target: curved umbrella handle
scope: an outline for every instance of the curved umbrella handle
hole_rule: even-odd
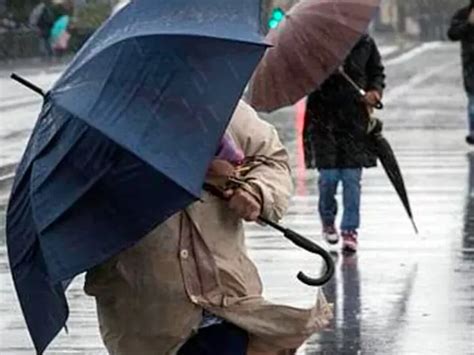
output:
[[[363,97],[366,95],[366,91],[359,86],[345,71],[342,65],[338,69],[338,71],[349,84],[358,92],[361,97]],[[375,105],[373,105],[373,107],[379,110],[383,109],[384,107],[383,103],[381,101],[377,101]]]
[[[318,278],[313,278],[300,271],[297,275],[298,280],[310,286],[321,286],[328,282],[334,274],[335,268],[334,262],[330,254],[324,249],[315,243],[292,230],[285,228],[279,224],[261,216],[259,216],[258,221],[275,229],[283,233],[286,238],[293,242],[297,246],[322,257],[326,265],[324,274]],[[225,198],[221,190],[212,184],[204,183],[203,188],[209,193],[224,200],[229,200]]]
[[[293,243],[299,247],[317,255],[321,256],[325,263],[324,274],[318,278],[311,278],[301,271],[297,274],[297,279],[309,286],[321,286],[327,283],[333,275],[335,271],[334,261],[329,253],[323,248],[306,238],[292,230],[285,228],[278,224],[263,217],[259,217],[259,221],[282,232],[286,238],[293,242]]]
[[[377,102],[373,107],[379,110],[382,110],[384,108],[384,104],[380,101],[377,101]]]

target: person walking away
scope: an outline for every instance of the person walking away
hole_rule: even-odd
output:
[[[58,15],[53,24],[50,31],[49,37],[49,41],[55,55],[58,56],[62,56],[67,50],[69,46],[69,42],[71,35],[69,31],[71,24],[71,19],[74,9],[73,3],[70,1],[65,1],[57,4]]]
[[[374,40],[368,35],[364,35],[349,54],[343,67],[345,72],[362,88],[368,93],[363,98],[339,73],[335,73],[324,82],[320,88],[308,96],[303,135],[306,167],[312,169],[316,167],[319,171],[319,200],[318,207],[321,220],[323,237],[329,244],[338,244],[341,235],[343,251],[356,252],[358,244],[358,231],[360,224],[360,206],[362,169],[376,166],[376,157],[366,148],[366,140],[371,108],[381,99],[385,83],[385,76],[380,54]],[[339,233],[335,225],[338,208],[335,196],[341,180],[343,188],[343,214]]]
[[[450,27],[448,31],[448,37],[453,41],[461,41],[461,51],[463,67],[463,75],[465,91],[466,91],[468,99],[468,125],[469,131],[466,137],[466,142],[471,145],[474,145],[474,0],[471,0],[469,5],[457,11],[452,18]]]
[[[68,29],[70,18],[68,15],[62,15],[55,21],[51,29],[49,41],[52,49],[53,49],[54,54],[59,56],[63,54],[67,50],[70,36]]]

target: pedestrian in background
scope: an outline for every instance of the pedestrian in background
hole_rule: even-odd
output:
[[[61,55],[67,50],[70,38],[70,34],[68,30],[70,19],[69,15],[64,14],[57,19],[54,23],[51,29],[50,34],[49,41],[55,55]]]
[[[49,57],[53,55],[53,51],[50,44],[50,32],[52,28],[55,21],[55,14],[53,10],[52,4],[48,1],[43,1],[36,5],[30,14],[29,19],[29,25],[32,29],[36,31],[40,38],[41,48],[43,54]]]
[[[69,30],[71,25],[71,18],[73,14],[74,7],[72,1],[68,1],[62,2],[63,1],[57,3],[57,11],[58,15],[55,20],[50,30],[49,37],[49,42],[53,51],[55,55],[60,56],[64,54],[67,50],[69,46],[69,41],[71,37]]]
[[[448,37],[453,41],[461,41],[461,47],[463,67],[464,86],[468,97],[468,121],[469,133],[466,137],[466,142],[472,146],[474,143],[474,0],[471,0],[469,5],[457,11],[454,15],[452,19],[450,28],[448,32]]]
[[[344,70],[357,84],[367,92],[364,98],[339,74],[335,73],[324,82],[322,86],[308,97],[305,120],[304,137],[305,160],[307,168],[317,168],[319,172],[319,212],[323,227],[323,236],[329,244],[338,244],[341,234],[345,251],[356,252],[358,243],[358,231],[360,223],[360,205],[362,168],[376,166],[376,157],[365,147],[371,107],[381,100],[385,82],[384,68],[382,64],[381,57],[374,40],[368,35],[364,35],[355,46],[345,61]],[[343,187],[343,212],[340,236],[335,224],[338,207],[335,197],[340,180]]]

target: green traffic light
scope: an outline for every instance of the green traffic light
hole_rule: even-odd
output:
[[[279,8],[278,8],[273,11],[272,18],[276,20],[276,21],[280,21],[284,19],[285,13]]]
[[[276,8],[274,9],[273,10],[271,16],[268,23],[268,27],[271,29],[274,29],[278,27],[279,23],[283,20],[285,16],[285,12],[280,8]]]
[[[278,27],[279,23],[280,22],[274,19],[272,19],[270,20],[269,21],[268,25],[270,29],[274,29]]]

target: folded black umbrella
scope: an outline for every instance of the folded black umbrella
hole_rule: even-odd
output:
[[[388,177],[396,191],[412,223],[416,233],[418,232],[414,219],[407,192],[401,170],[392,147],[382,133],[383,124],[378,118],[371,118],[371,123],[370,123],[367,146],[370,151],[378,157]]]
[[[415,223],[403,177],[399,165],[392,147],[382,133],[383,125],[381,120],[373,117],[368,117],[369,123],[367,142],[367,147],[372,153],[378,157],[388,177],[395,189],[414,227],[415,233],[419,233]],[[342,75],[349,84],[354,88],[361,98],[364,98],[366,91],[359,86],[348,74],[344,72],[343,68],[339,68],[338,72]],[[377,109],[383,109],[385,105],[379,100],[373,107]]]

